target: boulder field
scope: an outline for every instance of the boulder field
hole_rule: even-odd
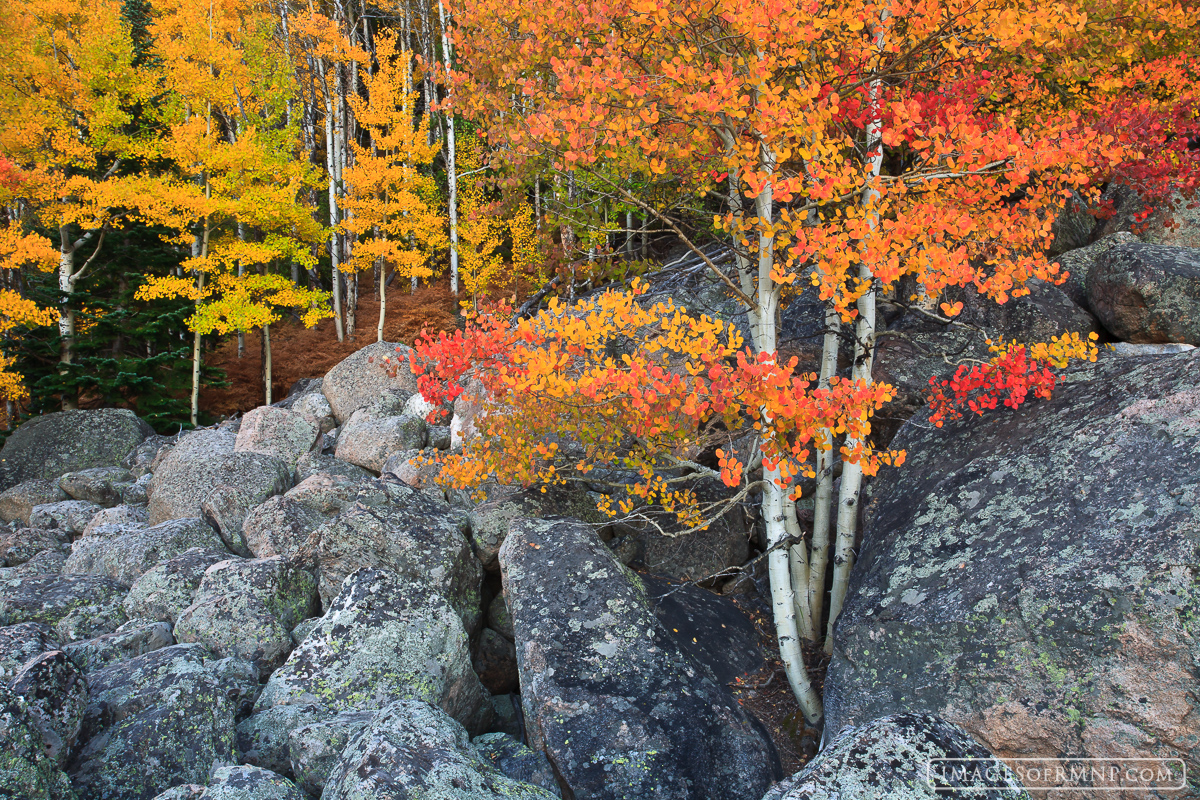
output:
[[[860,552],[823,685],[827,711],[822,750],[799,772],[786,776],[773,732],[729,688],[766,664],[754,626],[721,591],[754,591],[752,580],[720,582],[705,577],[746,562],[760,546],[754,514],[729,519],[693,540],[602,522],[587,491],[529,492],[495,485],[483,501],[436,485],[414,457],[450,447],[470,419],[430,426],[410,380],[384,378],[376,363],[398,346],[379,343],[278,403],[212,427],[164,438],[124,410],[74,411],[34,418],[9,436],[0,460],[0,797],[94,800],[349,800],[512,798],[770,800],[945,797],[957,787],[927,781],[931,758],[1176,757],[1200,775],[1200,724],[1193,695],[1200,673],[1196,629],[1200,599],[1200,357],[1193,351],[1120,349],[1068,374],[1052,399],[934,429],[916,417],[901,425],[893,442],[909,459],[870,483]],[[1145,279],[1159,252],[1118,238],[1093,252],[1091,271],[1072,289],[1098,309],[1121,280]],[[1044,287],[1002,324],[1052,332],[1054,313],[1085,314],[1060,290]],[[986,788],[991,798],[1028,798],[1016,775],[998,768]],[[1190,321],[1169,311],[1129,322],[1150,331]]]

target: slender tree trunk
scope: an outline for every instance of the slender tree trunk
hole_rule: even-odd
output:
[[[342,317],[342,298],[340,274],[340,248],[338,227],[338,197],[339,185],[337,163],[337,130],[340,124],[336,122],[336,103],[333,96],[334,88],[330,79],[330,71],[321,63],[322,74],[325,91],[326,165],[328,181],[330,240],[329,249],[331,260],[332,282],[332,301],[336,334],[339,342],[345,341]]]
[[[791,483],[785,484],[778,467],[768,468],[764,462],[762,511],[769,549],[768,568],[772,608],[781,657],[789,684],[806,719],[815,726],[823,717],[821,701],[808,677],[800,644],[796,594],[792,578],[792,558],[790,554],[787,498]],[[760,233],[758,244],[757,319],[752,320],[752,331],[758,354],[776,356],[778,341],[777,314],[779,302],[779,288],[772,279],[774,238],[769,232]],[[773,187],[769,181],[756,198],[756,212],[759,219],[768,222],[773,219]],[[775,167],[774,156],[764,145],[761,150],[761,169],[767,176],[772,175]],[[764,425],[771,421],[763,410]]]
[[[261,329],[263,354],[262,355],[262,365],[265,390],[265,405],[270,405],[273,399],[272,392],[272,355],[269,325],[263,325]]]
[[[354,338],[356,334],[356,316],[358,297],[358,274],[354,273],[353,275],[347,278],[346,305],[346,323],[347,337]]]
[[[237,357],[240,359],[244,357],[246,345],[245,332],[240,330],[237,335]],[[245,242],[245,228],[243,222],[239,221],[237,224],[237,235],[239,240]],[[237,264],[236,275],[241,278],[244,274],[244,264],[239,260]]]
[[[853,547],[855,538],[862,481],[862,469],[860,464],[843,463],[837,513],[837,538],[825,650],[832,653],[834,627],[843,605],[854,557]],[[864,241],[858,277],[868,288],[857,301],[858,318],[855,328],[855,356],[851,379],[871,383],[875,341],[876,299],[875,278],[866,254],[867,247]],[[880,196],[878,185],[883,161],[882,126],[880,104],[881,82],[877,78],[869,84],[868,103],[871,114],[865,133],[868,172],[862,198],[871,232],[876,231],[878,224],[877,202]],[[878,24],[875,33],[875,47],[881,51],[883,46],[884,25]],[[853,449],[859,442],[848,437],[845,445]]]
[[[60,259],[58,273],[58,287],[60,292],[58,328],[60,337],[59,354],[59,374],[65,381],[69,375],[69,368],[73,361],[75,329],[75,313],[69,306],[68,297],[75,289],[75,253],[77,248],[71,238],[69,228],[65,225],[60,228]],[[76,399],[64,389],[61,400],[63,410],[71,410],[77,408]]]
[[[378,289],[379,299],[379,314],[377,328],[377,341],[380,342],[384,341],[384,331],[386,308],[386,264],[381,264],[378,271],[379,277]]]
[[[796,513],[796,502],[789,497],[785,502],[785,524],[789,536],[797,542],[789,546],[789,562],[791,577],[791,585],[794,593],[798,625],[801,635],[809,641],[815,641],[820,627],[814,627],[809,602],[809,596],[806,590],[810,579],[810,569],[807,548],[802,539],[802,533]]]
[[[445,115],[446,125],[446,159],[447,169],[450,252],[450,290],[455,295],[459,294],[459,243],[458,220],[458,195],[454,117],[453,113],[447,111]],[[444,0],[438,0],[439,14],[442,32],[443,65],[448,78],[453,62],[453,49],[449,18],[446,12]]]
[[[833,430],[826,429],[821,432],[832,449],[827,451],[818,450],[816,456],[817,487],[814,496],[814,516],[810,575],[806,590],[815,640],[822,629],[826,575],[830,546],[830,518],[837,444]],[[835,308],[830,303],[826,308],[819,386],[827,389],[837,369],[841,320]]]
[[[190,420],[193,427],[198,426],[198,412],[199,388],[201,373],[201,356],[202,338],[200,332],[193,332],[192,383],[190,414]]]
[[[542,207],[540,185],[540,176],[535,176],[534,195],[535,231],[540,233],[542,229]]]

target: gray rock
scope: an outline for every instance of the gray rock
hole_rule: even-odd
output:
[[[121,466],[129,470],[134,477],[139,479],[152,473],[154,464],[164,450],[168,450],[174,445],[175,439],[171,437],[158,435],[151,435],[133,449],[129,453],[121,462]]]
[[[149,425],[126,409],[98,409],[64,411],[41,415],[28,420],[10,435],[0,453],[0,488],[7,489],[21,482],[34,479],[56,480],[63,474],[96,467],[118,466],[133,449],[154,433]]]
[[[858,800],[934,800],[947,797],[985,797],[996,800],[1029,800],[1029,795],[1013,772],[961,728],[931,715],[905,713],[889,716],[846,731],[815,757],[802,771],[772,788],[761,800],[839,800],[843,798]],[[950,761],[938,769],[939,759],[978,759],[985,765],[965,781],[953,774]]]
[[[15,531],[0,530],[0,566],[16,566],[27,562],[39,553],[48,550],[52,551],[69,552],[70,535],[67,531],[56,529],[19,528]]]
[[[1135,357],[1169,355],[1186,352],[1195,348],[1194,345],[1176,343],[1156,344],[1136,344],[1125,342],[1116,342],[1108,345],[1109,349],[1117,355]]]
[[[30,513],[35,506],[67,500],[68,496],[57,485],[54,481],[39,479],[32,479],[11,487],[0,494],[0,520],[7,522],[16,521],[28,526]]]
[[[274,457],[290,466],[295,465],[300,456],[311,450],[319,432],[317,425],[297,412],[267,406],[262,406],[245,413],[235,444],[235,451],[254,452]]]
[[[520,741],[525,736],[523,720],[520,705],[520,696],[512,694],[495,695],[491,698],[493,711],[493,718],[490,732],[504,733]]]
[[[368,408],[356,410],[338,434],[335,457],[377,473],[381,472],[389,457],[396,453],[423,448],[427,440],[427,425],[422,418],[407,415],[385,416],[374,413]]]
[[[146,619],[131,619],[120,626],[114,632],[86,640],[70,643],[63,648],[67,655],[83,672],[88,673],[104,668],[115,662],[135,657],[176,644],[170,624]]]
[[[61,649],[52,628],[42,623],[30,622],[0,627],[0,683],[7,684],[16,670],[30,660],[48,651]]]
[[[150,527],[150,516],[144,505],[120,505],[99,511],[84,528],[82,534],[85,538],[90,536],[111,538],[115,536],[120,536]]]
[[[219,655],[232,655],[252,661],[263,674],[269,673],[285,661],[293,646],[289,631],[265,609],[260,601],[250,596],[223,595],[192,604],[181,612],[175,624],[175,635],[180,642],[200,642]]]
[[[650,609],[639,581],[626,570],[588,525],[571,521],[519,520],[514,522],[500,553],[506,598],[514,625],[525,721],[530,746],[545,753],[574,796],[598,797],[761,798],[779,767],[770,738],[701,664],[680,650]]]
[[[330,775],[322,796],[323,800],[448,800],[467,797],[479,800],[507,798],[547,800],[556,796],[534,785],[519,783],[490,768],[473,749],[462,726],[438,708],[417,700],[401,700],[389,705],[378,713],[370,726],[348,745]]]
[[[1055,256],[1087,246],[1092,242],[1092,235],[1097,227],[1097,218],[1089,212],[1088,205],[1078,193],[1073,191],[1072,195],[1058,212],[1051,226],[1052,243],[1047,250],[1048,255]]]
[[[663,627],[668,630],[680,649],[710,669],[720,684],[725,685],[759,672],[768,665],[760,646],[760,636],[752,621],[729,599],[694,585],[673,583],[658,576],[641,575],[650,606]]]
[[[238,657],[230,656],[205,663],[217,680],[222,692],[232,705],[235,712],[235,719],[241,721],[250,715],[261,691],[261,674],[252,662]]]
[[[278,556],[270,559],[223,561],[209,568],[196,591],[193,604],[180,614],[175,625],[175,636],[182,642],[201,642],[218,655],[232,655],[253,662],[262,675],[268,674],[285,661],[293,646],[290,630],[296,623],[318,610],[315,580],[307,573],[290,565]]]
[[[364,488],[372,485],[367,474],[363,473],[361,477],[354,477],[333,473],[317,473],[304,480],[287,492],[285,496],[324,518],[331,518],[353,505]]]
[[[64,569],[64,573],[104,575],[130,587],[143,574],[158,564],[194,548],[220,551],[224,545],[213,529],[202,518],[173,519],[154,526],[110,538],[86,537],[75,542]]]
[[[515,638],[511,616],[508,610],[503,593],[496,595],[489,604],[486,615],[486,625],[511,641]]]
[[[247,550],[256,557],[282,556],[307,568],[315,568],[319,543],[319,528],[327,519],[295,500],[283,495],[270,498],[250,511],[243,522],[242,539]]]
[[[62,650],[53,650],[34,657],[17,670],[10,684],[13,693],[24,698],[33,726],[41,734],[44,752],[59,765],[63,764],[80,731],[85,710],[88,703],[88,684],[83,674]]]
[[[153,478],[152,473],[147,472],[139,477],[135,482],[122,486],[121,502],[128,505],[147,506],[149,501],[149,485]]]
[[[319,797],[347,745],[358,737],[371,723],[376,711],[357,712],[344,712],[331,718],[297,727],[290,732],[288,742],[292,774],[303,790],[313,797]]]
[[[257,711],[240,722],[237,727],[237,746],[244,762],[283,774],[291,773],[301,780],[297,774],[292,771],[289,738],[293,731],[306,725],[328,719],[336,715],[323,705],[313,703],[309,704],[279,705]]]
[[[1197,196],[1188,197],[1178,192],[1166,202],[1157,202],[1148,217],[1139,223],[1135,221],[1134,216],[1145,211],[1147,204],[1132,188],[1117,182],[1112,182],[1106,188],[1103,199],[1113,202],[1113,215],[1103,223],[1099,234],[1106,235],[1118,231],[1134,231],[1140,239],[1146,243],[1196,248],[1200,248],[1200,211],[1196,206]]]
[[[460,448],[466,439],[473,437],[477,432],[475,421],[483,411],[486,401],[486,391],[481,381],[473,376],[464,381],[464,391],[455,399],[449,427],[450,440],[449,449]]]
[[[133,584],[124,602],[124,608],[131,618],[140,617],[173,623],[181,612],[192,603],[192,598],[206,570],[213,565],[229,559],[228,552],[202,548],[190,548],[182,553],[160,562],[140,576]]]
[[[215,527],[230,550],[247,558],[252,554],[244,540],[243,529],[245,520],[251,511],[266,500],[287,490],[291,485],[291,472],[283,462],[271,456],[242,452],[230,457],[225,465],[230,477],[238,482],[217,486],[207,495],[201,504],[202,515]]]
[[[1181,701],[1200,678],[1196,660],[1195,619],[1200,612],[1200,569],[1195,558],[1200,519],[1200,350],[1142,360],[1114,358],[1072,375],[1046,400],[935,429],[911,423],[892,444],[908,451],[904,468],[881,471],[867,504],[862,546],[834,638],[834,651],[825,682],[826,729],[829,735],[895,712],[927,712],[959,725],[1000,757],[1043,757],[1069,753],[1083,757],[1156,757],[1169,752],[1184,759],[1189,771],[1200,770],[1200,723]]]
[[[1059,286],[1077,305],[1088,309],[1087,292],[1087,278],[1094,266],[1098,257],[1114,247],[1138,241],[1136,237],[1126,231],[1112,234],[1086,246],[1066,251],[1060,254],[1056,260],[1062,270],[1067,276],[1065,282]]]
[[[0,625],[13,625],[26,622],[39,622],[54,628],[74,611],[95,616],[116,615],[126,592],[125,586],[109,578],[90,575],[50,575],[25,577],[6,581],[0,585]]]
[[[377,342],[364,347],[341,361],[325,374],[322,384],[322,392],[327,399],[339,424],[348,420],[354,412],[372,404],[385,392],[400,390],[409,396],[417,392],[416,379],[407,365],[409,348],[403,345],[384,342]],[[385,358],[396,364],[401,364],[395,375],[390,375],[385,365]]]
[[[79,536],[101,509],[101,507],[89,501],[69,500],[49,504],[38,505],[32,508],[29,515],[29,523],[31,527],[45,529],[59,529],[65,531],[72,536]]]
[[[285,665],[273,673],[257,703],[256,712],[282,705],[322,704],[329,709],[329,717],[338,712],[379,708],[397,697],[413,697],[435,703],[473,730],[481,730],[488,717],[487,696],[471,668],[468,640],[458,615],[442,596],[424,586],[380,570],[363,569],[349,576],[319,624],[293,652]]]
[[[291,632],[291,636],[294,643],[298,645],[305,640],[308,636],[316,627],[320,620],[320,617],[313,617],[302,621],[295,626]]]
[[[178,783],[205,783],[212,769],[234,762],[234,711],[219,680],[208,665],[208,653],[200,645],[177,645],[114,664],[89,676],[91,695],[78,747],[71,759],[68,771],[81,800],[134,800],[149,798]]]
[[[498,732],[485,734],[473,739],[472,744],[482,760],[496,770],[512,780],[540,787],[556,797],[561,797],[561,792],[551,766],[544,754],[531,750],[514,737],[507,734]]]
[[[369,472],[357,466],[341,460],[330,454],[311,452],[298,459],[296,471],[298,481],[302,481],[314,475],[321,473],[340,476],[356,480],[372,477]]]
[[[891,384],[897,390],[895,398],[874,416],[872,437],[876,447],[885,446],[904,422],[927,407],[926,397],[931,376],[943,379],[951,378],[961,361],[972,359],[986,361],[992,356],[987,341],[1046,342],[1065,333],[1077,333],[1083,336],[1100,329],[1093,315],[1072,301],[1060,287],[1032,278],[1025,285],[1031,293],[998,304],[979,294],[973,286],[949,290],[945,297],[948,302],[964,302],[963,310],[955,319],[978,329],[942,325],[914,311],[902,314],[888,325],[888,332],[896,334],[880,338],[873,371],[874,380]]]
[[[291,469],[279,459],[257,453],[233,452],[237,436],[227,431],[197,431],[181,439],[157,467],[149,487],[149,513],[151,525],[170,519],[200,516],[202,504],[209,503],[208,513],[224,536],[239,540],[246,512],[269,497],[287,490],[291,484]]]
[[[24,698],[15,692],[4,682],[0,682],[0,797],[28,800],[61,800],[74,797],[68,777],[45,751],[44,740],[33,719]]]
[[[291,408],[293,412],[297,413],[316,427],[321,434],[329,432],[337,426],[337,421],[330,404],[321,392],[319,384],[314,391],[306,393],[295,401]]]
[[[68,473],[60,478],[58,482],[59,487],[73,499],[90,502],[106,508],[121,504],[124,489],[135,481],[135,477],[124,467],[99,467],[86,470]]]
[[[536,489],[525,490],[504,486],[488,486],[486,500],[472,509],[467,517],[467,527],[476,555],[487,571],[498,572],[500,568],[498,557],[500,549],[513,521],[524,518],[539,518],[553,516],[567,516],[585,521],[602,521],[594,503],[584,492],[568,491],[553,487],[543,493]]]
[[[474,648],[473,667],[484,687],[493,695],[502,695],[518,691],[519,679],[515,647],[513,642],[490,628],[484,628]]]
[[[459,613],[468,634],[477,630],[482,614],[481,584],[483,571],[460,527],[459,519],[446,504],[394,481],[372,481],[359,490],[356,503],[321,528],[319,533],[320,593],[326,606],[339,589],[346,576],[364,567],[379,568],[401,575],[417,584],[440,592]]]
[[[201,796],[201,800],[306,800],[305,796],[293,782],[282,776],[268,770],[252,766],[239,765],[221,767],[213,771],[209,784]]]
[[[246,560],[234,559],[224,561],[207,568],[195,595],[195,602],[202,602],[222,595],[244,595],[253,597],[285,627],[289,630],[301,621],[320,613],[316,582],[312,575],[281,557],[276,557]]]
[[[703,530],[685,533],[688,527],[671,520],[660,522],[658,527],[647,524],[625,523],[613,527],[616,537],[624,537],[634,548],[632,563],[639,569],[681,581],[695,582],[703,586],[711,586],[727,574],[729,569],[743,565],[749,558],[749,541],[754,533],[743,509],[735,507]],[[724,494],[704,483],[692,487],[701,502],[718,502]]]
[[[70,551],[64,547],[64,549],[42,550],[37,553],[27,561],[13,567],[0,568],[0,582],[26,576],[43,575],[56,575],[61,573]]]
[[[243,537],[249,550],[258,557],[281,555],[308,568],[315,567],[320,536],[319,527],[354,503],[362,486],[362,479],[333,474],[319,473],[306,478],[280,497],[273,497],[251,511],[243,525]]]
[[[143,505],[122,504],[101,510],[95,514],[81,532],[83,537],[114,537],[149,527],[148,509]]]
[[[118,601],[112,604],[96,604],[74,608],[62,617],[55,626],[56,637],[68,646],[74,642],[94,638],[117,631],[129,619]]]
[[[451,449],[452,437],[449,425],[428,425],[427,446],[436,450],[443,451]]]
[[[440,464],[422,460],[422,456],[429,458],[432,454],[422,450],[413,449],[393,454],[385,462],[380,472],[392,476],[406,485],[416,489],[422,489],[439,490],[436,480],[442,470]]]
[[[200,800],[204,793],[206,787],[202,785],[189,783],[175,786],[155,796],[154,800]]]
[[[1138,343],[1176,342],[1200,345],[1200,250],[1195,248],[1131,243],[1113,247],[1099,256],[1087,279],[1087,291],[1089,304],[1105,327],[1118,339]]]

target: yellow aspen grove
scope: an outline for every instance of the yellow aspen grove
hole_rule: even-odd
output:
[[[294,69],[276,31],[278,18],[270,6],[236,0],[202,6],[180,1],[160,3],[152,28],[161,56],[162,82],[167,94],[156,110],[166,131],[157,154],[175,164],[175,170],[148,181],[138,209],[144,218],[172,230],[172,241],[192,250],[183,267],[193,278],[154,278],[143,285],[139,298],[186,297],[199,305],[189,324],[193,339],[192,423],[197,424],[202,335],[208,332],[239,331],[271,324],[268,298],[277,289],[254,289],[269,268],[296,262],[308,268],[316,263],[311,247],[325,235],[305,201],[318,180],[314,169],[300,158],[299,126],[286,113],[294,91]],[[201,307],[213,296],[224,298],[229,310],[225,326],[212,324]],[[320,292],[298,300],[302,307],[321,308]]]
[[[108,230],[121,224],[121,207],[128,204],[131,187],[121,168],[140,149],[132,134],[132,108],[145,97],[145,76],[135,65],[130,31],[117,0],[31,0],[10,6],[0,18],[0,35],[7,44],[0,55],[0,156],[22,170],[22,181],[16,195],[40,225],[57,233],[60,357],[64,377],[74,357],[75,313],[70,297],[94,266]],[[74,408],[75,398],[64,392],[63,408]]]
[[[382,342],[385,315],[387,275],[389,271],[412,281],[433,276],[433,260],[448,244],[446,233],[447,221],[438,206],[438,188],[429,171],[440,145],[429,142],[427,114],[414,123],[414,98],[410,51],[399,49],[396,34],[382,30],[375,39],[378,68],[374,74],[364,76],[367,100],[352,96],[348,99],[358,123],[370,138],[370,146],[351,143],[356,161],[343,172],[348,193],[342,202],[347,214],[340,227],[348,235],[356,238],[352,257],[342,265],[344,271],[355,275],[374,266],[378,267],[380,308],[377,326],[377,339]]]

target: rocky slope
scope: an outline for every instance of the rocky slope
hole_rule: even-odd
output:
[[[882,350],[878,370],[903,390],[892,411],[909,462],[873,483],[861,550],[825,686],[828,711],[825,749],[799,774],[785,779],[769,732],[732,697],[727,684],[762,665],[753,630],[729,601],[701,588],[679,590],[628,565],[733,591],[753,582],[704,580],[754,554],[755,519],[730,519],[695,540],[594,525],[594,497],[496,487],[482,505],[436,487],[408,460],[425,448],[446,449],[472,427],[465,405],[449,427],[430,425],[410,376],[388,379],[377,362],[396,348],[386,342],[363,349],[282,401],[211,429],[162,438],[125,410],[66,412],[33,419],[8,438],[0,460],[0,797],[94,800],[482,798],[925,798],[957,788],[920,779],[929,758],[1178,756],[1200,775],[1200,727],[1192,698],[1200,655],[1194,633],[1200,525],[1200,356],[1172,347],[1124,345],[1073,376],[1052,400],[934,431],[911,416],[922,371],[975,344],[902,314],[889,319],[898,344]],[[1129,339],[1188,338],[1196,306],[1186,253],[1162,253],[1119,235],[1063,255],[1082,275],[1065,289],[1047,286],[999,313],[967,297],[965,316],[998,335],[1040,338],[1119,317]],[[797,305],[784,314],[796,349],[807,347],[814,308]],[[1018,781],[1002,769],[989,787],[996,797],[1026,797]],[[1173,306],[1152,306],[1168,284]]]

